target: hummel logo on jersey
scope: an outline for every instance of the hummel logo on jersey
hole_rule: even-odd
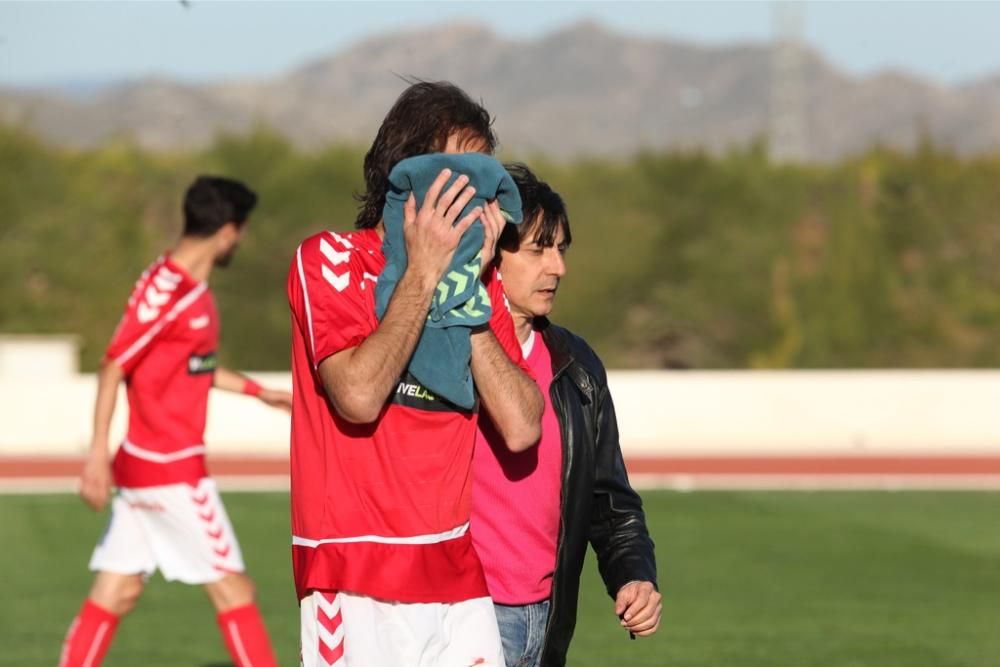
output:
[[[147,323],[159,316],[161,308],[170,301],[170,292],[174,291],[182,280],[182,276],[169,270],[163,265],[153,278],[152,284],[148,285],[143,294],[143,298],[137,306],[137,316],[140,323]]]
[[[333,267],[349,261],[350,255],[349,250],[353,247],[349,240],[331,231],[331,237],[346,250],[337,251],[326,239],[321,239],[319,246],[320,251]],[[343,292],[350,284],[350,273],[349,268],[340,274],[335,273],[325,261],[321,266],[321,273],[324,279],[339,292]]]
[[[210,322],[210,317],[206,314],[197,317],[189,320],[189,327],[193,330],[203,329],[203,328],[207,327]]]

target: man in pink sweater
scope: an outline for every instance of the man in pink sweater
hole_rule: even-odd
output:
[[[599,358],[582,339],[548,321],[560,282],[566,271],[564,255],[571,241],[569,222],[562,199],[523,165],[507,165],[522,198],[524,222],[519,226],[508,224],[501,235],[496,259],[524,357],[535,377],[545,401],[540,445],[520,453],[510,452],[488,420],[481,420],[474,456],[474,478],[471,532],[495,606],[508,667],[563,666],[575,624],[580,572],[588,543],[592,544],[619,624],[633,636],[649,636],[658,629],[662,599],[656,588],[655,559],[639,496],[630,487],[622,459],[613,404],[607,386],[606,372]]]

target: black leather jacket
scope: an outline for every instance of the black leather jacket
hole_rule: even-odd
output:
[[[564,665],[576,622],[580,577],[588,543],[592,544],[597,555],[599,570],[610,596],[614,599],[621,586],[633,580],[656,582],[654,546],[647,530],[641,500],[629,483],[622,456],[614,407],[608,388],[605,367],[585,340],[539,317],[535,324],[551,354],[553,374],[550,397],[561,428],[562,454],[561,520],[549,613],[541,659],[541,667],[560,667]]]

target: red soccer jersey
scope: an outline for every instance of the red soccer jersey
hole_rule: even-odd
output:
[[[219,333],[219,322],[214,300],[206,283],[195,280],[167,257],[160,257],[144,272],[136,284],[123,317],[106,352],[106,360],[117,364],[125,373],[129,411],[128,435],[113,460],[114,483],[124,487],[144,487],[185,482],[194,484],[206,475],[204,439],[208,394],[213,382]]]
[[[478,416],[441,401],[409,375],[402,377],[377,422],[363,426],[346,422],[331,408],[317,370],[320,361],[340,351],[358,345],[377,328],[374,287],[385,263],[378,234],[373,229],[350,233],[323,232],[307,239],[299,247],[289,273],[288,293],[292,316],[293,399],[291,453],[293,560],[296,588],[301,600],[311,589],[348,591],[386,600],[406,602],[453,602],[489,595],[468,531],[471,506],[471,463]],[[491,324],[505,351],[524,366],[498,279],[488,285],[495,312]]]

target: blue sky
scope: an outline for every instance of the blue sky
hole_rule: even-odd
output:
[[[13,2],[0,0],[0,85],[29,85],[116,80],[155,74],[190,81],[270,77],[343,48],[370,35],[410,26],[427,26],[446,21],[471,21],[492,26],[497,33],[513,39],[531,38],[585,19],[593,19],[626,33],[663,36],[708,44],[767,41],[772,33],[772,2],[757,2],[269,2],[190,0],[186,9],[178,0],[147,2]],[[902,69],[944,83],[957,83],[1000,72],[1000,48],[994,44],[1000,22],[1000,2],[807,2],[801,2],[805,39],[838,67],[855,74],[869,74],[885,68]]]

